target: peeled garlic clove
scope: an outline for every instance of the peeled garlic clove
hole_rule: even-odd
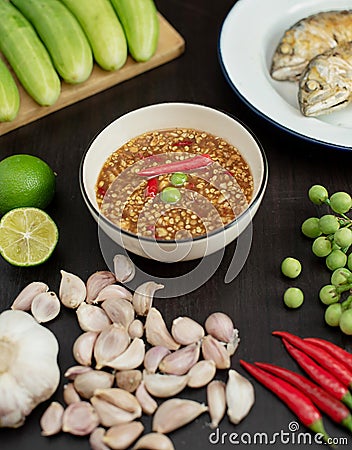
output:
[[[91,367],[79,365],[75,365],[77,366],[72,366],[65,371],[64,376],[70,380],[74,380],[77,376],[83,373],[85,373],[93,370]]]
[[[142,423],[134,421],[130,423],[114,426],[108,429],[102,441],[109,446],[113,450],[124,450],[128,448],[142,433],[144,429]]]
[[[226,385],[226,399],[228,408],[227,412],[229,419],[232,423],[237,424],[245,417],[247,416],[254,403],[255,399],[254,387],[250,381],[234,370],[229,370],[229,378]]]
[[[121,325],[127,329],[134,319],[135,313],[134,309],[132,305],[128,300],[122,299],[108,299],[103,302],[101,306],[105,312],[112,322]]]
[[[47,322],[57,317],[60,311],[61,304],[58,298],[54,292],[43,292],[34,297],[31,306],[31,312],[34,317],[37,321],[39,323]]]
[[[131,282],[135,275],[135,267],[133,263],[129,257],[125,255],[121,254],[116,254],[113,259],[114,271],[117,281],[122,283],[126,283]]]
[[[52,402],[41,417],[40,422],[42,433],[41,431],[42,436],[50,436],[56,434],[60,432],[62,427],[62,421],[64,412],[64,408],[60,403],[56,402]]]
[[[146,334],[146,338],[149,343],[154,346],[162,346],[167,348],[170,350],[177,350],[180,346],[172,337],[168,330],[160,312],[155,308],[151,308],[148,313],[146,320],[145,326]]]
[[[63,421],[62,430],[68,433],[79,436],[84,436],[90,434],[99,424],[99,419],[97,414],[92,406],[89,402],[81,401],[74,403],[70,404],[65,410],[63,416]]]
[[[200,347],[199,343],[194,343],[180,349],[172,353],[164,358],[161,362],[159,366],[160,371],[164,373],[176,375],[183,375],[187,373],[197,362],[199,358],[200,352]]]
[[[86,296],[86,288],[85,284],[77,275],[60,270],[62,276],[59,289],[59,297],[61,301],[66,307],[71,308],[76,308],[85,300]]]
[[[115,375],[116,381],[117,386],[122,389],[126,390],[126,391],[131,393],[135,392],[141,382],[142,378],[142,372],[139,370],[126,370],[122,371],[118,371]]]
[[[138,387],[135,394],[138,401],[142,408],[142,410],[145,414],[150,415],[154,414],[154,413],[158,407],[158,405],[156,401],[152,398],[146,389],[145,386],[144,382],[142,381]]]
[[[108,427],[131,422],[136,418],[139,417],[138,414],[129,412],[122,409],[100,398],[93,396],[90,400],[99,417],[100,422],[103,426]]]
[[[147,449],[152,450],[174,450],[174,446],[170,438],[164,434],[158,433],[150,433],[141,437],[136,443],[132,449],[133,450]]]
[[[129,370],[134,369],[140,366],[143,362],[145,354],[145,345],[143,340],[139,338],[134,338],[132,342],[126,350],[120,355],[114,359],[109,361],[106,365],[116,370]]]
[[[202,353],[205,360],[212,360],[215,362],[217,369],[227,369],[231,366],[230,357],[224,345],[211,335],[206,335],[202,342]]]
[[[152,306],[153,298],[156,291],[164,288],[164,285],[156,283],[152,281],[148,281],[137,287],[133,296],[132,303],[137,315],[146,316]]]
[[[86,399],[90,399],[93,395],[95,390],[98,389],[110,388],[113,384],[114,380],[114,376],[110,373],[103,371],[94,370],[78,375],[74,380],[74,386],[76,390],[80,396]]]
[[[100,307],[88,304],[84,302],[81,303],[76,312],[78,321],[80,326],[83,331],[90,331],[99,332],[105,329],[111,324],[110,320],[104,311]]]
[[[156,347],[152,347],[146,352],[144,360],[144,366],[148,373],[154,373],[158,370],[159,365],[163,358],[171,353],[171,351],[165,347],[161,346],[154,346]]]
[[[188,375],[179,376],[175,375],[151,374],[145,371],[143,373],[143,380],[146,388],[148,392],[152,395],[156,397],[162,398],[171,397],[177,394],[183,390],[186,386],[188,381]]]
[[[198,323],[192,319],[188,317],[179,317],[174,319],[172,324],[171,333],[175,341],[182,345],[187,345],[198,342],[204,337],[204,330],[202,326]]]
[[[89,439],[89,443],[91,448],[91,450],[109,450],[109,446],[108,448],[103,442],[103,438],[105,434],[105,429],[101,427],[97,427],[91,434]]]
[[[202,360],[197,363],[192,367],[188,373],[189,378],[187,385],[192,388],[199,388],[208,385],[214,377],[216,373],[216,365],[214,361],[210,360]]]
[[[216,429],[224,416],[226,411],[226,386],[224,382],[217,380],[213,380],[207,387],[207,401],[209,410],[209,414],[211,419],[211,428]]]
[[[183,399],[170,399],[160,405],[155,414],[153,419],[152,430],[159,433],[168,433],[177,429],[191,422],[200,415],[208,410],[206,406],[195,401]]]
[[[109,285],[102,289],[99,293],[94,302],[95,303],[103,302],[103,301],[111,299],[113,300],[120,299],[124,299],[130,301],[132,301],[132,296],[131,292],[126,289],[125,287],[118,285]]]
[[[31,305],[33,300],[38,294],[46,292],[50,289],[45,283],[39,282],[32,282],[25,287],[18,295],[15,299],[11,307],[11,309],[15,310],[19,310],[28,311],[31,309]]]
[[[91,331],[88,331],[81,334],[75,341],[73,345],[73,355],[76,361],[80,364],[84,366],[90,366],[92,362],[93,349],[99,333]]]
[[[81,400],[75,388],[74,387],[73,383],[67,383],[69,384],[65,384],[63,388],[63,397],[66,404],[69,405],[69,404],[77,402]]]
[[[94,348],[94,355],[96,362],[96,368],[99,369],[105,366],[110,366],[110,362],[115,360],[115,358],[122,354],[127,348],[129,344],[130,340],[126,329],[116,324],[113,324],[103,330],[99,335],[96,341]]]
[[[215,312],[208,316],[205,322],[205,328],[208,334],[212,335],[214,337],[219,341],[228,343],[232,341],[234,337],[234,324],[229,316],[221,312]]]
[[[96,298],[101,290],[107,286],[114,284],[116,281],[114,274],[108,271],[98,271],[90,275],[86,283],[86,292],[87,290],[86,301],[88,304],[93,303]]]
[[[97,389],[94,394],[95,397],[102,399],[126,411],[137,414],[137,417],[140,417],[142,412],[141,406],[138,401],[136,397],[132,394],[120,388],[109,388],[107,389]]]
[[[129,335],[132,339],[136,337],[141,338],[143,337],[144,331],[144,326],[142,322],[139,320],[137,319],[132,321],[128,328],[128,331]]]

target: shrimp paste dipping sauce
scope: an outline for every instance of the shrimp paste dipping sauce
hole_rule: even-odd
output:
[[[102,167],[96,185],[96,198],[101,214],[123,230],[136,235],[163,240],[188,239],[206,235],[229,224],[247,208],[253,194],[253,179],[250,168],[238,150],[222,138],[203,131],[192,129],[175,128],[147,132],[130,140],[111,154]]]

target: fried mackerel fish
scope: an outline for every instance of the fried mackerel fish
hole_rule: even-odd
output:
[[[300,80],[298,96],[300,109],[303,115],[308,116],[317,116],[335,111],[346,107],[352,100],[352,42],[348,42],[317,56],[310,61]]]
[[[286,80],[293,81],[298,80],[304,70],[312,58],[324,52],[341,44],[352,40],[352,10],[345,10],[341,11],[330,11],[317,13],[301,20],[296,23],[285,32],[278,45],[274,54],[270,73],[273,79],[282,81]]]

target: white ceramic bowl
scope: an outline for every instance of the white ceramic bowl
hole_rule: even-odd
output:
[[[129,251],[138,255],[164,262],[172,262],[197,259],[211,254],[223,248],[239,236],[251,222],[262,200],[266,187],[268,176],[268,170],[266,158],[263,150],[254,135],[236,119],[218,110],[197,104],[187,103],[162,103],[144,107],[128,113],[115,120],[98,134],[87,150],[82,159],[80,170],[80,185],[82,194],[89,210],[101,229],[115,242]],[[101,215],[98,208],[95,195],[95,185],[100,171],[107,158],[117,149],[132,138],[149,131],[169,128],[191,128],[201,130],[221,137],[237,148],[249,165],[254,179],[254,190],[252,199],[247,209],[235,220],[223,228],[216,230],[207,236],[202,236],[186,241],[170,241],[156,240],[135,235],[121,229]]]

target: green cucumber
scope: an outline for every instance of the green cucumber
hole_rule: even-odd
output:
[[[127,57],[127,44],[125,35],[122,27],[109,0],[61,0],[77,18],[87,36],[93,51],[94,58],[98,65],[105,70],[111,71],[119,69],[125,64]]]
[[[74,15],[69,11],[67,7],[58,0],[10,0],[33,25],[48,51],[51,57],[57,71],[64,81],[71,84],[80,83],[88,79],[92,71],[93,65],[93,58],[91,49],[86,36],[80,25]]]
[[[30,96],[39,104],[43,106],[48,106],[55,103],[60,94],[61,86],[60,79],[54,68],[51,60],[49,54],[30,23],[17,9],[6,0],[0,0],[0,49],[13,69],[19,80]]]
[[[134,59],[139,62],[143,62],[149,60],[153,55],[157,49],[159,34],[159,24],[156,7],[153,0],[110,0],[124,28],[127,40],[129,52]]]
[[[10,71],[2,59],[0,57],[0,122],[12,121],[16,118],[19,110],[20,104],[20,98],[18,89],[15,81]]]

